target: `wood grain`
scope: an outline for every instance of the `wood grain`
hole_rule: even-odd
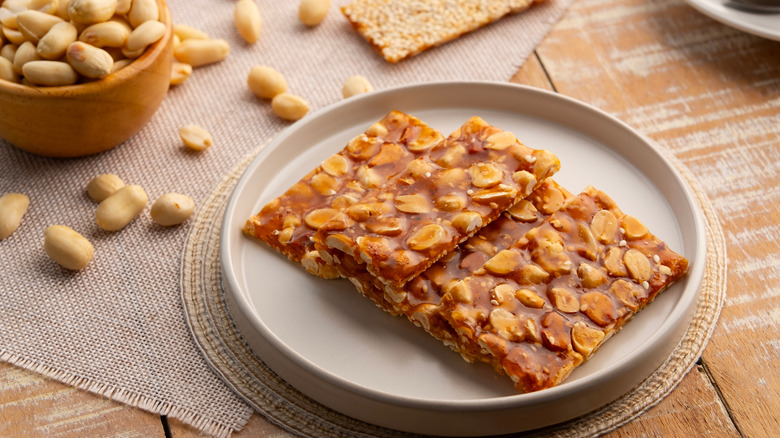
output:
[[[96,395],[47,379],[39,374],[4,363],[0,363],[0,431],[1,437],[17,437],[21,436],[33,438],[121,436],[125,438],[149,438],[165,436],[160,417]]]
[[[728,246],[728,297],[721,318],[704,357],[736,428],[746,436],[773,436],[780,427],[780,382],[776,364],[780,355],[778,328],[780,321],[780,239],[780,171],[780,44],[734,30],[701,15],[680,0],[650,2],[627,0],[607,0],[575,3],[538,49],[539,56],[556,90],[606,110],[673,151],[699,180],[721,220]],[[680,395],[695,405],[699,394],[678,389],[672,396]]]

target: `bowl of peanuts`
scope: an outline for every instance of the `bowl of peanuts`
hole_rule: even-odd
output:
[[[0,137],[20,149],[46,157],[79,157],[99,153],[116,147],[140,130],[158,109],[169,89],[173,56],[173,27],[170,13],[164,0],[0,0],[0,125]]]

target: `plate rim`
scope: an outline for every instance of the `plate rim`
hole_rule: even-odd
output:
[[[734,9],[733,10],[720,3],[708,0],[684,0],[687,4],[708,17],[725,25],[750,34],[771,40],[780,41],[780,26],[776,32],[772,32],[772,29],[765,29],[764,26],[757,26],[751,20],[752,14]],[[779,20],[780,15],[775,14]]]
[[[690,319],[692,303],[696,301],[703,277],[706,252],[703,215],[690,187],[673,164],[650,139],[615,117],[598,108],[559,93],[519,84],[484,81],[442,81],[405,85],[381,90],[341,101],[320,110],[303,119],[305,123],[292,125],[274,137],[246,168],[233,189],[224,212],[222,228],[220,232],[220,263],[228,294],[241,293],[228,258],[224,255],[229,253],[229,234],[236,232],[227,226],[230,222],[229,214],[236,208],[237,194],[250,178],[253,171],[261,162],[298,129],[326,114],[348,105],[356,105],[360,102],[400,92],[409,92],[417,89],[435,87],[499,87],[521,93],[530,93],[538,98],[556,100],[563,104],[588,112],[617,126],[647,145],[649,150],[673,175],[691,209],[693,222],[696,226],[696,258],[691,264],[687,288],[695,289],[695,293],[687,295],[685,305],[677,304],[665,318],[660,328],[667,328],[679,318],[687,318],[683,328],[687,329]],[[570,381],[558,386],[537,392],[485,398],[456,400],[429,399],[386,393],[345,379],[317,365],[290,348],[258,318],[249,304],[243,300],[236,300],[238,306],[264,338],[281,353],[313,375],[347,391],[379,402],[408,407],[450,412],[510,410],[543,404],[553,403],[572,392],[577,393],[604,384],[608,373],[598,371],[593,378]],[[636,352],[612,364],[611,368],[620,367],[627,361],[637,361],[644,351],[658,349],[665,331],[660,329],[641,343]]]

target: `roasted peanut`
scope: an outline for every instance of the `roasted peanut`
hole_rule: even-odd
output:
[[[62,22],[56,24],[42,37],[37,46],[37,52],[41,58],[49,60],[56,60],[64,56],[68,46],[77,40],[78,32],[77,28],[71,22]]]
[[[125,185],[121,178],[114,174],[103,174],[91,179],[87,186],[87,195],[94,201],[100,203]]]
[[[315,26],[322,22],[327,14],[330,7],[331,1],[329,0],[301,0],[299,7],[299,18],[302,23],[308,26]]]
[[[607,210],[600,210],[594,216],[591,223],[591,228],[596,238],[603,243],[609,243],[614,240],[614,235],[617,231],[618,225],[616,216],[611,212]]]
[[[184,222],[193,214],[195,205],[193,199],[186,195],[175,193],[168,193],[158,198],[153,204],[150,211],[150,215],[155,222],[162,226],[171,226],[180,224]]]
[[[86,77],[91,78],[102,78],[108,75],[111,71],[113,64],[113,59],[109,53],[101,49],[82,42],[74,42],[69,45],[66,51],[66,57],[69,63],[77,72]]]
[[[254,43],[258,40],[262,30],[262,20],[259,8],[254,0],[237,0],[234,10],[234,24],[240,36],[248,43]]]
[[[175,24],[174,27],[174,35],[178,36],[181,41],[192,39],[209,40],[210,38],[206,33],[198,29],[188,25],[180,24]]]
[[[37,53],[36,48],[34,44],[28,41],[27,41],[20,45],[15,54],[14,59],[14,71],[18,74],[23,74],[23,67],[26,63],[37,60],[41,60]]]
[[[115,61],[112,67],[111,72],[112,73],[114,73],[118,71],[132,63],[133,59],[123,58],[125,59],[120,59]]]
[[[51,259],[66,269],[75,270],[80,270],[85,268],[94,256],[94,248],[92,244],[80,234],[71,228],[61,225],[52,225],[46,228],[44,235],[44,250]]]
[[[121,188],[105,199],[99,204],[95,214],[95,219],[98,226],[107,231],[117,231],[122,229],[141,214],[148,201],[147,195],[143,188],[137,185],[130,185]]]
[[[17,22],[18,30],[30,41],[37,44],[40,39],[56,24],[63,22],[61,18],[42,12],[35,10],[27,10],[17,15]]]
[[[9,42],[18,46],[27,41],[27,37],[18,30],[12,28],[5,24],[3,24],[2,31],[5,38]]]
[[[268,99],[272,99],[277,95],[287,91],[287,83],[283,75],[279,72],[271,67],[263,65],[252,66],[248,76],[247,84],[252,93],[261,98]]]
[[[271,103],[274,113],[281,118],[286,120],[295,121],[300,119],[306,115],[310,109],[308,102],[301,97],[290,93],[285,92],[277,95],[273,98]]]
[[[188,39],[182,41],[180,45],[174,51],[175,58],[179,61],[186,63],[194,67],[205,65],[222,61],[226,58],[230,50],[230,47],[227,41],[219,39],[210,40]]]
[[[2,45],[2,49],[0,49],[0,57],[2,57],[10,61],[11,61],[12,64],[17,50],[18,50],[18,46],[17,46],[13,44],[7,44],[3,46]]]
[[[192,73],[192,67],[188,64],[183,63],[174,61],[172,64],[171,78],[170,83],[172,85],[179,85],[186,81],[190,77]]]
[[[12,82],[19,82],[19,76],[14,69],[13,63],[4,57],[0,57],[0,79]]]
[[[437,224],[429,224],[424,226],[413,234],[408,240],[407,243],[412,250],[422,251],[428,249],[436,245],[446,239],[447,234],[443,227]]]
[[[127,18],[130,24],[134,28],[136,28],[146,21],[155,21],[159,20],[159,9],[156,0],[133,0],[129,11],[127,14]]]
[[[78,37],[78,40],[96,47],[123,47],[127,41],[132,29],[125,23],[118,21],[108,21],[94,24],[84,29]],[[162,25],[164,30],[164,26],[161,22],[156,22]]]
[[[213,142],[212,136],[209,132],[199,125],[192,124],[184,126],[179,129],[179,136],[186,146],[193,150],[202,151],[212,146]]]
[[[132,0],[118,0],[116,5],[115,14],[122,15],[126,14],[129,12],[132,5]],[[67,1],[65,0],[60,0],[61,3]]]
[[[24,77],[33,84],[40,85],[52,86],[73,85],[78,79],[78,75],[71,65],[65,62],[43,60],[27,62],[22,68]]]
[[[30,202],[29,198],[25,195],[20,193],[9,193],[0,197],[0,241],[11,235],[20,226],[21,221],[29,206]]]
[[[34,10],[42,12],[49,14],[54,14],[59,6],[60,0],[31,0],[27,2],[27,6],[28,10]]]
[[[641,252],[635,249],[630,249],[624,254],[623,259],[624,263],[631,277],[639,282],[651,280],[650,279],[653,273],[651,264],[647,257]]]
[[[70,20],[77,23],[88,24],[106,21],[110,19],[115,13],[117,4],[117,0],[70,0],[68,7],[68,12]],[[134,1],[139,2],[140,0]]]
[[[154,20],[150,21],[146,21],[134,29],[128,36],[124,47],[130,51],[145,50],[145,48],[161,39],[166,31],[166,26],[161,22]]]
[[[342,89],[342,94],[345,99],[356,95],[369,92],[374,90],[373,86],[370,83],[366,78],[360,75],[356,75],[348,78],[344,83]]]

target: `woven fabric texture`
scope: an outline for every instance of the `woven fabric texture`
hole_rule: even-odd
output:
[[[285,75],[291,92],[306,97],[314,112],[340,100],[343,80],[358,73],[367,77],[377,89],[413,83],[442,80],[509,80],[573,0],[551,0],[527,12],[509,17],[462,38],[395,65],[387,64],[351,27],[337,10],[348,0],[335,0],[324,23],[311,29],[298,22],[298,2],[258,0],[264,23],[261,40],[252,46],[242,42],[234,27],[232,2],[201,0],[168,0],[174,22],[194,26],[231,43],[231,53],[222,63],[197,68],[186,83],[172,88],[158,112],[140,132],[116,149],[95,156],[68,160],[43,158],[23,152],[0,140],[0,193],[17,192],[28,194],[32,203],[18,231],[0,243],[0,359],[41,373],[62,381],[153,412],[174,417],[214,435],[226,435],[244,425],[253,410],[211,370],[193,341],[185,321],[179,292],[181,255],[191,222],[175,228],[160,228],[149,217],[149,209],[121,232],[103,232],[94,222],[95,205],[84,192],[89,180],[102,173],[116,173],[128,184],[142,185],[151,200],[171,191],[191,195],[199,207],[237,162],[290,124],[273,115],[269,102],[254,98],[245,84],[252,65],[269,64]],[[68,272],[49,260],[43,250],[43,230],[50,224],[69,225],[90,240],[97,251],[91,264],[81,272]],[[216,144],[205,152],[195,154],[182,146],[177,134],[180,125],[198,123],[211,132]]]

